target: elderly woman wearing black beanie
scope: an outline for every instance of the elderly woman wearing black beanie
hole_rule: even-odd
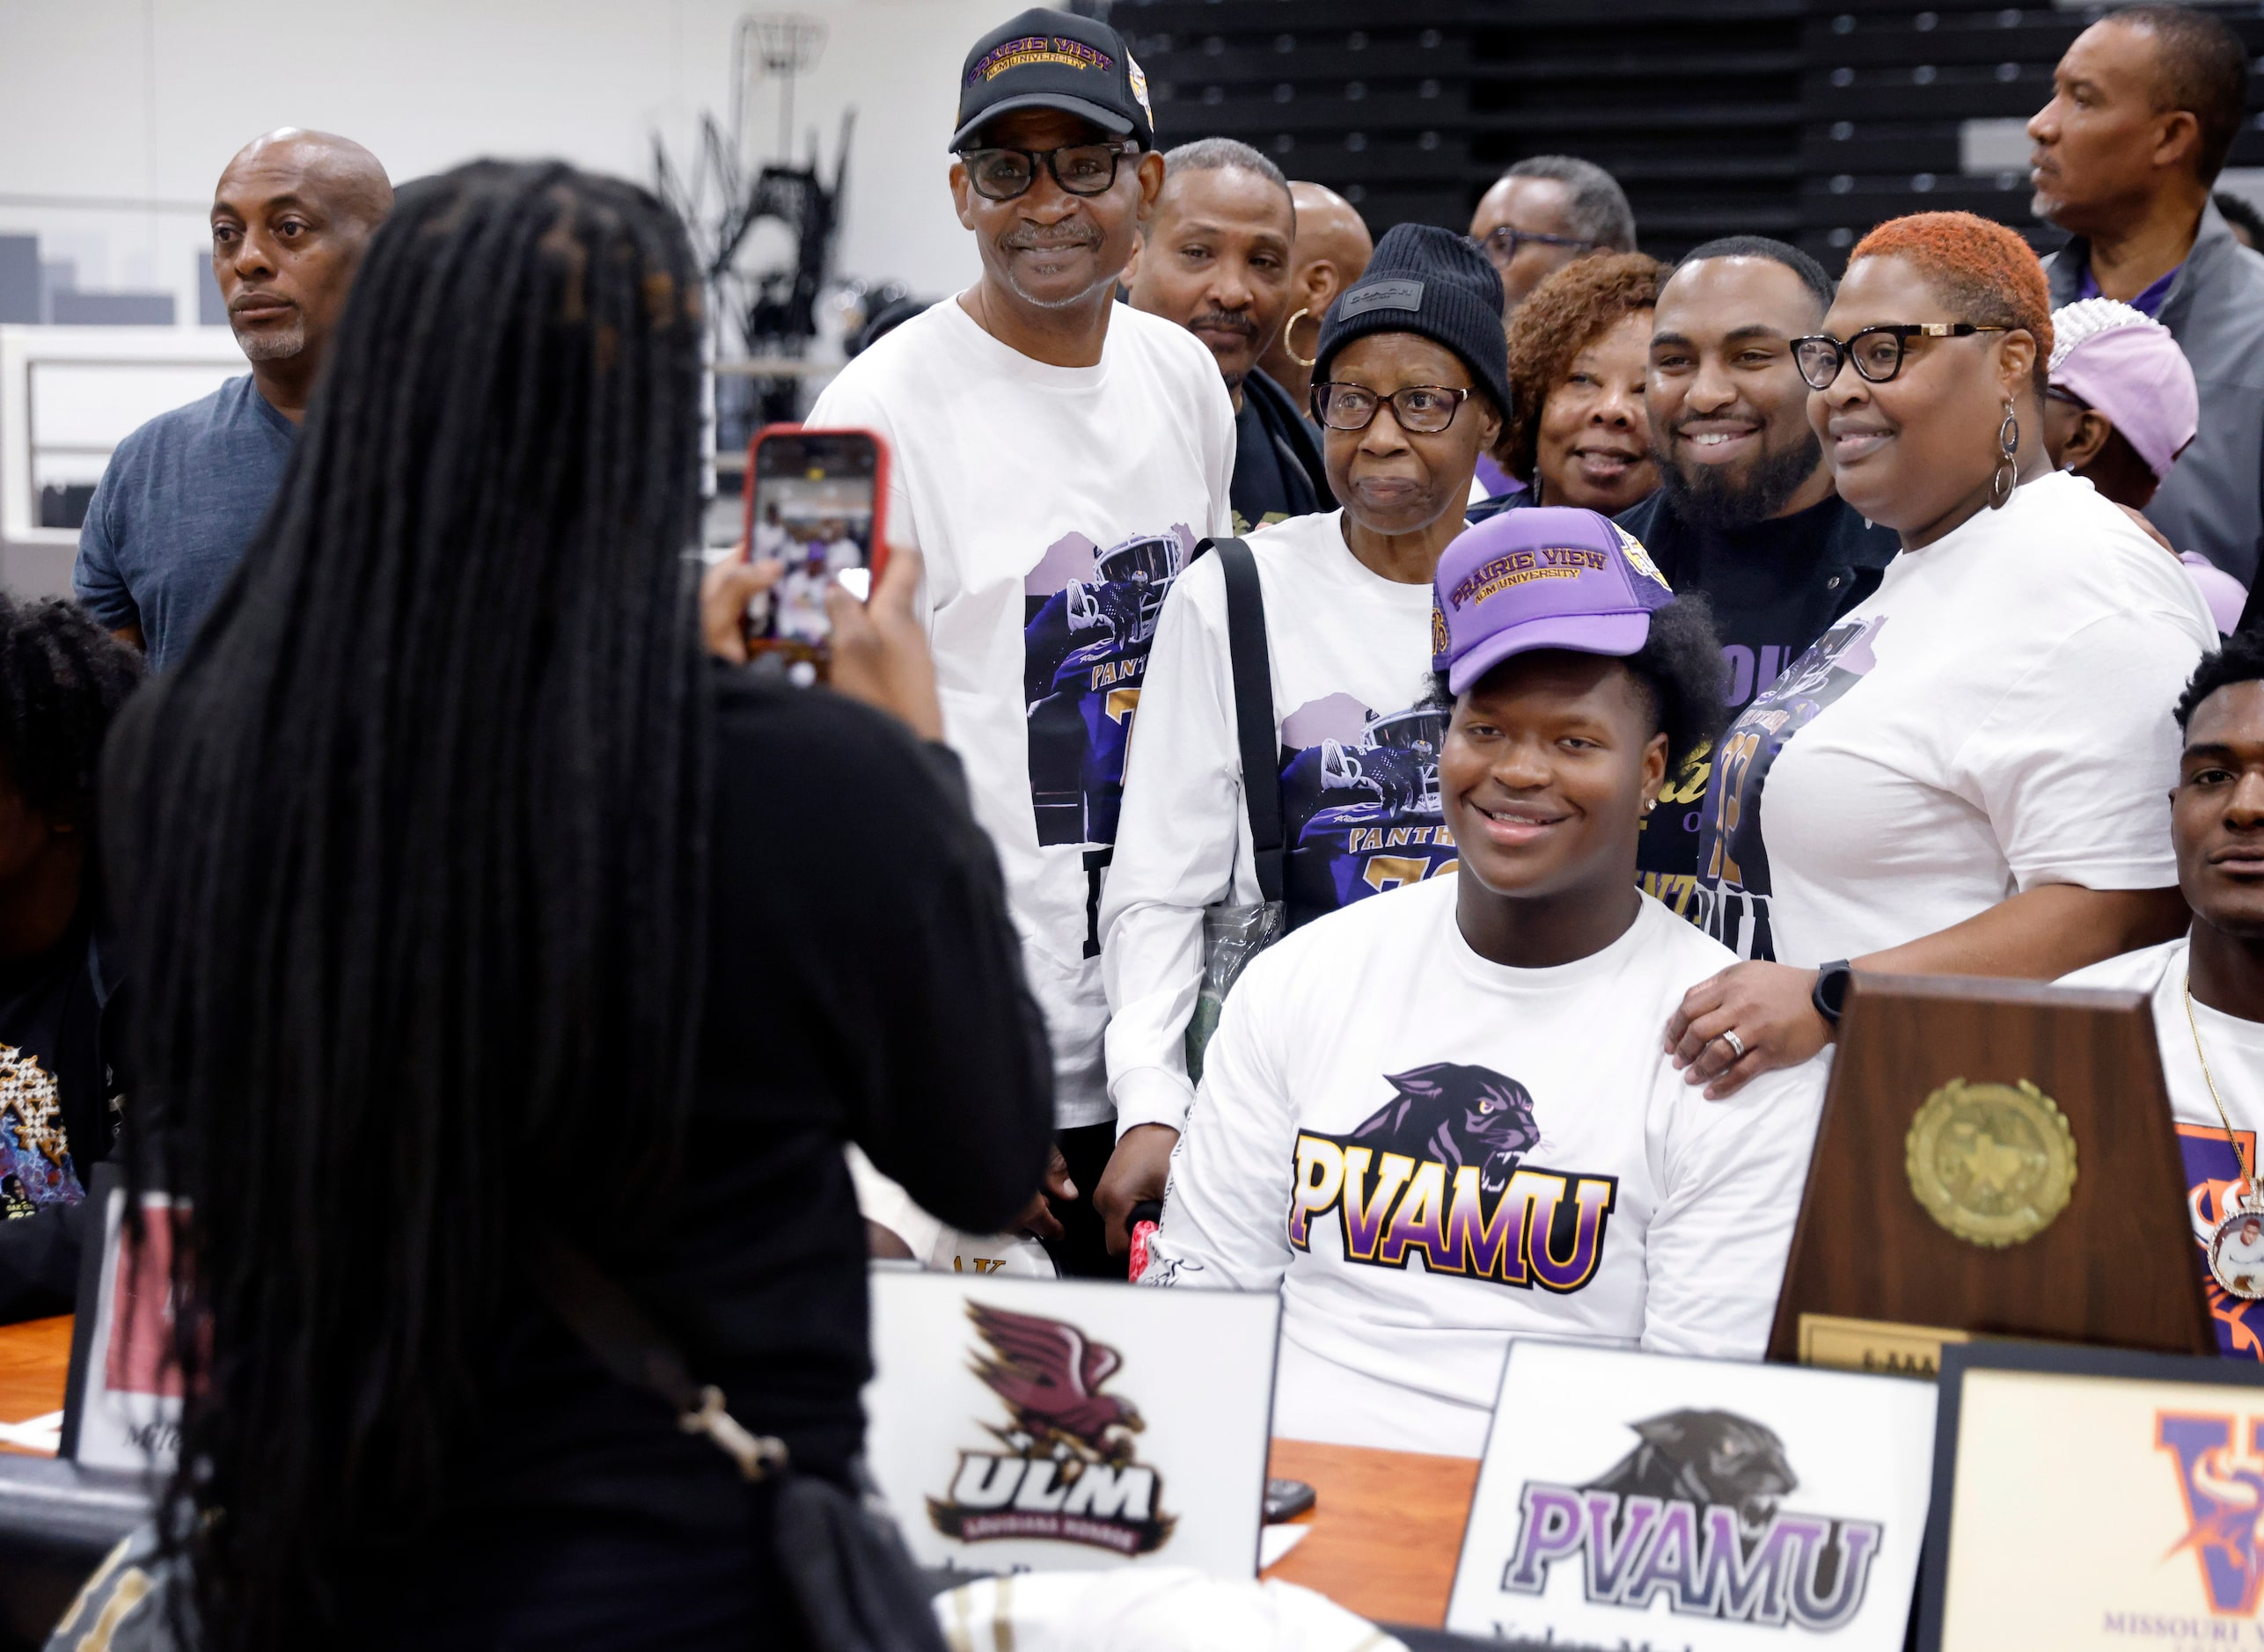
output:
[[[1490,261],[1462,236],[1410,223],[1387,231],[1360,281],[1334,301],[1319,337],[1312,394],[1336,510],[1290,519],[1251,536],[1280,767],[1249,779],[1279,793],[1285,830],[1286,923],[1292,925],[1453,866],[1456,853],[1440,818],[1436,763],[1446,713],[1425,701],[1432,649],[1431,581],[1442,551],[1462,531],[1476,460],[1496,442],[1511,402],[1499,279]],[[1144,675],[1125,699],[1139,704],[1113,861],[1098,917],[1103,974],[1111,1014],[1105,1049],[1119,1145],[1095,1195],[1113,1247],[1124,1247],[1124,1215],[1162,1193],[1167,1162],[1193,1093],[1183,1042],[1204,974],[1205,909],[1268,895],[1254,863],[1228,637],[1228,582],[1215,552],[1194,563],[1167,598]]]

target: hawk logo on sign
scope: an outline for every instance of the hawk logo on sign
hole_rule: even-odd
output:
[[[1122,1366],[1121,1355],[1066,1321],[971,1304],[966,1311],[987,1348],[976,1349],[972,1368],[999,1397],[1010,1418],[1006,1426],[983,1425],[1007,1449],[1003,1451],[962,1451],[949,1497],[927,1499],[930,1519],[939,1531],[965,1542],[1034,1537],[1088,1544],[1130,1556],[1155,1551],[1169,1539],[1176,1517],[1160,1512],[1161,1475],[1135,1459],[1132,1436],[1145,1426],[1136,1408],[1121,1396],[1101,1393],[1102,1385]]]
[[[2157,1447],[2173,1455],[2190,1525],[2167,1553],[2170,1557],[2186,1550],[2194,1553],[2212,1613],[2252,1618],[2264,1592],[2264,1557],[2258,1528],[2264,1524],[2264,1418],[2249,1418],[2244,1432],[2238,1418],[2224,1414],[2185,1414],[2164,1412],[2157,1415]],[[2236,1438],[2246,1449],[2236,1454]]]
[[[1782,1628],[1788,1621],[1816,1633],[1839,1629],[1859,1612],[1884,1530],[1881,1524],[1782,1512],[1777,1501],[1799,1485],[1777,1433],[1762,1424],[1725,1411],[1685,1409],[1634,1423],[1639,1444],[1606,1473],[1582,1488],[1528,1482],[1523,1488],[1521,1531],[1501,1583],[1506,1590],[1542,1594],[1552,1564],[1580,1564],[1588,1602],[1645,1611],[1661,1596],[1674,1612]]]

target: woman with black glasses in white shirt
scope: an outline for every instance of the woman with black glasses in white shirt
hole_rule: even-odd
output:
[[[1812,1056],[1831,1037],[1850,969],[2052,978],[2182,929],[2166,799],[2177,770],[2177,731],[2166,712],[2216,632],[2183,568],[2085,480],[2053,471],[2042,442],[2041,394],[2051,339],[2048,292],[2036,257],[2013,231],[1963,213],[1893,220],[1858,244],[1821,334],[1794,343],[1840,497],[1903,539],[1880,584],[1740,714],[1717,751],[1704,808],[1698,891],[1708,930],[1749,960],[1694,988],[1666,1029],[1667,1047],[1709,1094],[1729,1094],[1760,1072]]]

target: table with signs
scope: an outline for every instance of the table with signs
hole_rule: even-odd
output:
[[[1319,1493],[1315,1508],[1295,1522],[1309,1530],[1299,1546],[1264,1575],[1313,1589],[1366,1618],[1432,1627],[1442,1622],[1478,1464],[1474,1461],[1277,1439],[1272,1445],[1268,1473],[1309,1482]],[[67,1316],[0,1328],[0,1426],[18,1425],[50,1416],[62,1408],[72,1321]],[[0,1443],[0,1451],[36,1451]]]

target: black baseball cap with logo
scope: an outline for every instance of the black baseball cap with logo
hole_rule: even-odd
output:
[[[984,123],[999,115],[1029,108],[1055,109],[1081,117],[1115,135],[1134,137],[1144,149],[1154,149],[1155,139],[1146,78],[1117,31],[1095,18],[1044,7],[1033,7],[984,36],[969,52],[963,68],[955,132],[949,146],[956,151],[969,146]]]

